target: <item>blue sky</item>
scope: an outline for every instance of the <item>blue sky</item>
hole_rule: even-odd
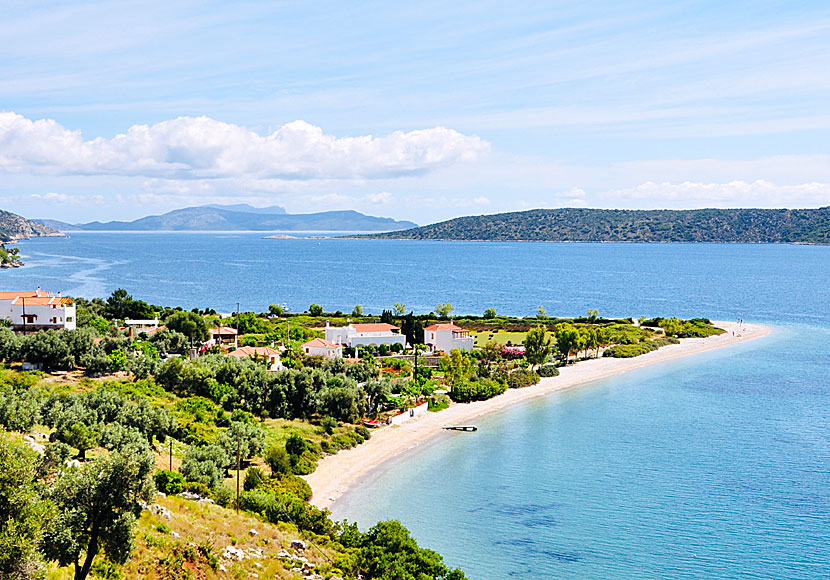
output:
[[[825,2],[518,2],[362,2],[28,2],[5,6],[0,35],[0,207],[29,216],[70,220],[129,219],[200,203],[280,204],[293,213],[346,208],[425,223],[461,215],[560,206],[647,208],[670,207],[815,207],[830,204],[830,6]]]

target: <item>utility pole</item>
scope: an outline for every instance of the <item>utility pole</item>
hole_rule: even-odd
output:
[[[22,303],[22,309],[23,331],[24,336],[26,333],[26,320],[25,301],[25,297],[21,297]]]
[[[241,303],[237,302],[236,322],[236,326],[237,336],[238,338],[239,322],[240,304]]]
[[[170,437],[169,450],[169,470],[172,471],[172,465],[173,445],[173,441],[172,437]]]
[[[239,436],[237,439],[238,444],[237,457],[237,470],[236,493],[236,513],[239,514],[239,508],[240,500],[239,502],[240,490],[240,478],[241,456],[241,439]]]

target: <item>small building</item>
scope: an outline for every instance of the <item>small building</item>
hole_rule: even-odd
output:
[[[325,332],[325,338],[328,342],[353,348],[369,346],[378,347],[383,344],[390,346],[396,343],[406,346],[406,337],[399,333],[399,328],[390,324],[382,323],[351,324],[341,327],[331,327],[327,321]]]
[[[159,327],[159,321],[157,318],[152,320],[146,319],[145,320],[139,319],[126,319],[124,322],[126,327],[129,331],[131,336],[143,333],[151,334],[156,332]]]
[[[26,332],[47,329],[67,329],[72,330],[76,328],[76,308],[74,303],[70,298],[62,297],[59,292],[56,297],[50,293],[42,292],[39,287],[36,291],[12,292],[0,292],[0,310],[2,317],[10,321],[13,330]]]
[[[429,326],[424,329],[424,343],[430,347],[432,351],[441,351],[449,353],[452,349],[467,350],[472,350],[474,346],[474,337],[470,336],[470,332],[450,322],[451,323],[440,323]]]
[[[268,370],[273,371],[277,371],[283,368],[278,351],[270,347],[245,346],[237,349],[229,353],[229,355],[239,359],[245,358],[262,359],[267,361]]]
[[[343,354],[342,349],[342,345],[333,343],[321,338],[316,338],[302,345],[303,351],[306,356],[321,356],[325,359],[338,358],[342,358]]]
[[[212,328],[208,329],[210,336],[210,340],[213,345],[222,345],[231,346],[238,349],[238,332],[236,329],[222,326],[218,328]]]

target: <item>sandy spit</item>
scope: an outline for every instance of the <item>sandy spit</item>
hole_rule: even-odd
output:
[[[314,492],[311,503],[321,508],[329,507],[352,486],[379,465],[400,454],[419,446],[432,437],[444,432],[442,426],[468,424],[477,417],[497,411],[518,402],[567,390],[601,379],[665,361],[728,346],[762,337],[770,333],[770,328],[755,324],[725,322],[713,322],[726,331],[723,335],[700,339],[683,339],[680,344],[666,346],[645,355],[629,359],[602,358],[585,361],[560,369],[559,377],[544,378],[535,386],[519,389],[510,389],[504,394],[489,400],[465,404],[454,404],[448,409],[435,413],[426,413],[396,427],[384,427],[373,432],[370,440],[356,447],[321,459],[315,472],[305,477]]]

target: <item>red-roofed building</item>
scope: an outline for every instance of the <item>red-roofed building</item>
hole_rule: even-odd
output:
[[[267,360],[268,370],[274,371],[281,370],[283,366],[280,360],[279,352],[270,347],[243,346],[229,353],[229,355],[240,359],[245,358],[263,359]]]
[[[424,343],[430,347],[432,351],[438,351],[449,352],[453,349],[466,350],[472,350],[474,345],[474,339],[470,334],[470,332],[450,322],[451,323],[439,323],[428,326],[424,330]]]
[[[218,328],[212,328],[208,329],[211,339],[213,345],[227,345],[236,348],[238,347],[238,332],[236,329],[222,326]]]
[[[368,346],[373,346],[377,347],[383,344],[390,346],[397,343],[406,346],[406,337],[398,333],[399,328],[393,325],[382,323],[350,324],[343,327],[331,327],[327,321],[325,333],[325,337],[328,342],[354,348]]]
[[[321,338],[316,338],[302,345],[303,351],[307,356],[321,356],[325,359],[336,358],[342,358],[342,345],[336,344]]]
[[[76,329],[76,309],[74,303],[70,298],[62,297],[59,292],[56,297],[47,292],[42,292],[39,287],[36,291],[8,292],[0,292],[0,317],[10,320],[13,330],[26,332],[44,329],[57,329],[61,328]]]

